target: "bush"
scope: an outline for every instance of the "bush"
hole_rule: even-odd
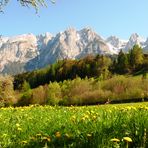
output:
[[[120,76],[116,76],[112,78],[112,79],[104,81],[103,83],[102,81],[102,88],[105,92],[105,90],[111,91],[111,97],[110,95],[111,100],[121,100],[130,99],[128,100],[133,99],[138,99],[146,97],[146,93],[148,89],[148,85],[147,80],[144,80],[144,84],[142,79],[138,77],[139,78],[130,77]]]
[[[49,94],[53,96],[49,98],[57,98],[52,100],[58,100],[58,95],[59,97],[60,95],[60,100],[59,104],[64,105],[84,105],[93,104],[104,103],[112,101],[112,102],[119,101],[117,102],[134,101],[143,100],[143,99],[148,97],[148,80],[143,80],[139,77],[132,77],[118,76],[114,76],[114,77],[108,80],[103,81],[99,81],[91,78],[92,79],[84,78],[86,79],[77,78],[73,80],[65,80],[62,84],[62,82],[54,84],[55,86],[53,87],[53,83],[50,83],[50,86],[52,86],[51,92],[53,92]],[[59,89],[60,94],[61,95],[57,94]]]
[[[20,98],[19,100],[18,98],[18,101],[16,105],[17,106],[27,106],[32,102],[30,101],[32,97],[32,90],[31,89],[23,93],[22,94]]]
[[[46,87],[40,86],[38,87],[34,89],[33,89],[32,93],[32,97],[30,102],[32,103],[30,104],[38,104],[42,105],[46,104],[47,100],[46,92],[46,88],[44,91],[44,88]]]
[[[59,102],[62,98],[61,88],[59,83],[55,82],[51,83],[48,85],[48,93],[47,104],[54,105],[58,104]]]
[[[141,77],[119,76],[115,76],[110,79],[106,80],[95,79],[93,78],[87,79],[89,78],[82,79],[78,77],[76,79],[72,80],[66,80],[62,82],[50,82],[49,85],[41,86],[31,90],[28,85],[26,81],[24,84],[24,88],[23,86],[25,92],[22,93],[21,99],[19,99],[18,104],[21,105],[38,104],[45,105],[43,104],[56,105],[85,105],[111,102],[118,103],[124,102],[139,101],[143,100],[148,98],[148,79],[142,79]],[[9,104],[13,98],[10,96],[6,99],[9,100]]]
[[[9,106],[15,103],[16,100],[13,98],[15,98],[15,94],[13,88],[13,78],[10,76],[0,76],[0,98],[1,106]]]

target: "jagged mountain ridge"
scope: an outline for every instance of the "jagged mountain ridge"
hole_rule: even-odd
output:
[[[148,40],[143,39],[137,34],[132,34],[128,41],[119,39],[118,37],[112,36],[106,39],[100,36],[94,31],[90,28],[85,28],[79,31],[73,28],[69,28],[63,32],[61,32],[54,36],[49,33],[45,33],[44,35],[40,35],[36,36],[32,34],[28,34],[20,35],[13,37],[0,37],[0,72],[3,73],[14,74],[32,70],[40,68],[52,63],[58,60],[63,59],[78,59],[83,57],[89,54],[106,54],[110,55],[117,54],[121,48],[126,51],[131,48],[134,44],[138,44],[147,50],[148,44]]]

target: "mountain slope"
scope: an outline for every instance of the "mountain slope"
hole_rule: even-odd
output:
[[[132,34],[129,40],[130,41],[122,40],[114,36],[112,36],[106,39],[100,36],[94,31],[90,28],[85,28],[79,31],[73,28],[69,28],[63,32],[61,32],[54,36],[49,33],[43,34],[45,35],[40,35],[36,36],[32,34],[28,34],[20,35],[13,37],[0,37],[0,72],[3,73],[14,74],[26,71],[37,69],[45,66],[48,64],[53,63],[58,60],[71,58],[72,59],[78,59],[83,57],[89,54],[109,54],[107,55],[113,54],[117,54],[121,48],[127,51],[135,44],[140,44],[147,52],[148,43],[148,39],[147,41],[141,38],[138,34]]]
[[[124,49],[126,50],[124,51],[127,51],[132,48],[135,44],[137,44],[143,47],[144,47],[145,43],[145,39],[144,39],[141,37],[136,33],[135,33],[131,35],[128,42],[127,43]]]

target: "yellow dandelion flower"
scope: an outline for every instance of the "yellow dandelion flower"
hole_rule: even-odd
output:
[[[19,127],[21,125],[18,123],[16,123],[16,126]]]
[[[74,123],[76,120],[76,116],[74,114],[71,118],[71,119]]]
[[[88,115],[84,115],[84,116],[87,120],[89,117]]]
[[[109,109],[108,112],[111,113],[113,112]]]
[[[6,137],[7,135],[8,134],[3,134],[3,137]]]
[[[89,138],[92,137],[92,134],[87,134],[88,139]]]
[[[94,116],[92,117],[94,121],[95,120],[97,119],[97,116]]]
[[[131,108],[134,110],[137,110],[136,107],[132,106]]]
[[[90,112],[88,111],[85,112],[90,115]]]
[[[123,140],[127,142],[132,142],[132,139],[129,137],[123,137]]]
[[[27,144],[28,142],[24,140],[25,141],[20,142],[23,144]]]
[[[126,107],[127,110],[131,110],[133,108],[129,106]]]
[[[39,133],[35,135],[38,136],[38,137],[42,135]]]
[[[99,115],[98,111],[97,113],[94,114]]]
[[[120,140],[116,138],[114,138],[109,141],[116,142],[120,142]]]
[[[83,117],[81,119],[82,121],[86,121],[84,120],[87,118]]]
[[[93,115],[95,113],[92,109],[91,112]]]
[[[22,128],[18,127],[17,129],[18,131],[22,131]]]
[[[57,138],[60,138],[61,136],[60,132],[56,132],[55,135]]]
[[[35,140],[37,138],[33,137],[30,137],[31,140]]]
[[[49,137],[43,137],[42,140],[45,140],[49,142],[51,141],[51,138]]]

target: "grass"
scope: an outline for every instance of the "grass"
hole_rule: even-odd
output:
[[[148,147],[148,103],[130,103],[132,104],[108,105],[87,106],[79,107],[61,107],[57,106],[53,107],[49,106],[35,106],[12,108],[0,108],[0,147],[15,148],[19,148],[23,147],[30,148],[34,147],[37,148],[47,147],[56,148],[60,148],[64,147],[67,148],[72,147],[89,148],[89,147],[93,148],[126,147],[139,147],[144,148]],[[130,138],[133,142],[127,142],[126,139]]]

